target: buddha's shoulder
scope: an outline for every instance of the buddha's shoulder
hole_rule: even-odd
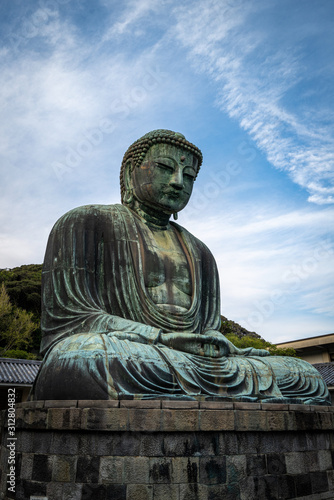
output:
[[[207,247],[205,243],[195,236],[185,228],[174,222],[172,222],[172,224],[178,231],[178,232],[182,234],[184,239],[188,241],[193,247],[197,248],[200,253],[201,253],[202,257],[206,255],[210,258],[213,258],[212,254],[208,247]]]
[[[86,205],[75,208],[69,211],[59,218],[56,223],[54,227],[55,229],[66,226],[71,225],[85,225],[89,223],[93,223],[97,221],[108,220],[109,222],[113,219],[118,218],[123,214],[125,214],[127,209],[122,205],[118,204],[112,205],[99,205],[95,204],[93,205]]]

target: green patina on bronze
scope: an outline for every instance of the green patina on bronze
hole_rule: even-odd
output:
[[[225,399],[273,402],[299,402],[309,404],[330,404],[329,392],[318,372],[309,364],[299,359],[270,356],[266,350],[237,348],[219,332],[220,320],[219,278],[214,258],[206,246],[182,227],[169,220],[187,205],[202,159],[201,151],[179,134],[171,131],[157,130],[145,135],[131,146],[124,155],[121,171],[122,205],[94,205],[77,208],[64,215],[55,225],[50,235],[43,268],[42,283],[42,351],[46,355],[33,390],[33,399],[87,399],[148,398]]]

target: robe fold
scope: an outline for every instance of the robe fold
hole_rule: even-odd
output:
[[[45,357],[32,392],[32,399],[109,399],[126,397],[145,398],[159,397],[201,399],[235,399],[253,401],[283,401],[322,404],[330,404],[329,392],[318,371],[304,361],[286,357],[228,356],[213,358],[190,354],[168,348],[158,342],[160,332],[203,333],[208,329],[220,330],[220,301],[218,272],[213,256],[204,244],[179,225],[172,223],[189,265],[192,284],[191,308],[183,312],[169,312],[155,304],[145,288],[143,261],[141,251],[145,242],[144,222],[126,207],[121,205],[93,205],[77,208],[67,213],[56,223],[49,237],[42,274],[42,337],[41,350]]]

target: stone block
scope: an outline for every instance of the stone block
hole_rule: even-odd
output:
[[[82,485],[82,500],[107,500],[107,490],[107,486],[93,483],[86,483]],[[109,498],[114,498],[112,497],[108,497]]]
[[[179,485],[177,484],[154,484],[153,487],[153,498],[159,500],[179,500]]]
[[[267,411],[277,411],[275,412],[284,411],[288,411],[289,409],[289,405],[287,404],[283,404],[267,403],[263,402],[261,405],[261,409]]]
[[[267,431],[267,413],[259,410],[255,410],[251,411],[234,411],[235,417],[235,431]]]
[[[124,477],[123,473],[124,467],[124,457],[114,456],[109,456],[105,457],[100,457],[100,465],[99,478],[100,482],[105,483],[109,483],[113,484],[124,483]]]
[[[54,433],[49,431],[41,431],[43,432],[37,431],[39,432],[36,432],[33,438],[33,449],[34,453],[41,454],[50,454],[50,448],[52,444]],[[24,437],[25,431],[22,431],[22,437]]]
[[[92,408],[88,409],[82,409],[82,425],[84,429],[91,430],[96,430],[123,431],[127,429],[128,421],[128,410],[125,408]]]
[[[127,489],[126,485],[122,484],[108,484],[106,487],[106,500],[126,500],[127,498]],[[94,496],[93,498],[92,496],[92,500],[94,499],[95,500]]]
[[[100,457],[92,456],[79,456],[77,461],[76,480],[77,483],[98,483],[99,477]]]
[[[127,484],[149,484],[150,468],[150,459],[147,457],[124,457],[124,482]]]
[[[20,419],[20,423],[19,425],[26,429],[28,428],[41,429],[45,429],[47,426],[47,409],[41,408],[35,409],[23,408],[19,415]]]
[[[17,408],[26,408],[28,407],[32,409],[35,408],[43,408],[44,406],[44,400],[41,400],[37,401],[29,401],[18,403],[16,405]]]
[[[285,430],[288,431],[295,431],[298,429],[297,420],[297,414],[293,411],[287,411],[289,412],[285,412]],[[298,425],[299,423],[299,418],[298,420]]]
[[[128,431],[139,431],[156,432],[160,430],[161,426],[161,409],[135,409],[133,408],[128,410]]]
[[[248,411],[261,410],[261,404],[259,403],[241,402],[235,402],[233,405],[235,410],[246,410]]]
[[[286,412],[281,411],[281,412],[269,410],[268,409],[266,413],[267,417],[267,430],[270,431],[285,431]]]
[[[197,401],[192,401],[182,400],[178,401],[168,400],[162,400],[161,403],[161,408],[164,409],[198,409],[199,407],[199,402]]]
[[[81,429],[81,424],[82,410],[77,408],[49,408],[47,415],[47,429],[56,429],[63,430],[67,429],[70,430],[74,430]]]
[[[268,434],[264,433],[250,432],[244,433],[246,432],[233,433],[236,437],[237,443],[237,450],[235,454],[243,455],[256,452],[261,454],[261,452],[265,453],[264,448],[268,447]],[[273,440],[270,436],[270,445],[272,445]]]
[[[322,428],[321,420],[320,415],[319,413],[309,412],[296,412],[295,415],[298,426],[297,429],[299,430],[308,431],[306,430],[312,431],[321,430]],[[325,414],[329,416],[329,413]]]
[[[129,484],[128,486],[127,484],[127,489],[126,500],[152,500],[153,498],[153,487],[152,485],[142,484]]]
[[[46,483],[51,481],[52,475],[53,462],[54,456],[39,454],[35,454],[33,459],[32,480],[35,481],[46,482]]]
[[[193,434],[181,434],[177,432],[171,432],[169,433],[163,433],[163,447],[164,455],[173,457],[174,456],[193,456],[199,452],[199,445],[198,441]]]
[[[241,499],[244,500],[263,500],[275,500],[279,498],[278,493],[279,485],[279,481],[277,477],[268,475],[266,476],[254,476],[243,481],[241,489]]]
[[[241,491],[241,486],[238,484],[228,485],[208,485],[206,488],[206,498],[209,500],[233,500],[240,499]]]
[[[298,474],[307,473],[320,470],[319,469],[318,453],[314,451],[309,452],[297,453],[286,454],[286,458],[287,472],[290,474]]]
[[[73,454],[73,455],[78,453],[79,437],[77,433],[67,432],[59,433],[55,431],[52,435],[52,441],[50,438],[50,445],[49,447],[50,453],[61,455],[68,455]],[[87,450],[87,453],[91,452],[91,450]]]
[[[74,482],[75,480],[76,472],[77,458],[75,455],[69,456],[71,455],[55,455],[53,461],[52,481],[57,482]]]
[[[327,478],[329,486],[329,490],[333,492],[333,498],[334,496],[334,470],[329,470],[331,471],[327,471]]]
[[[199,425],[201,431],[209,431],[234,430],[234,410],[214,410],[199,410]]]
[[[310,475],[311,479],[312,491],[313,494],[316,494],[328,491],[328,480],[326,471],[319,471],[315,472],[312,472]]]
[[[251,455],[247,455],[246,458],[246,464],[247,476],[262,476],[266,474],[267,472],[266,459],[266,455],[262,454],[253,454]]]
[[[34,452],[34,445],[35,433],[32,431],[27,430],[23,432],[20,432],[20,435],[18,436],[20,440],[20,445],[21,451],[26,453],[30,453]]]
[[[101,439],[101,435],[104,433],[87,432],[83,431],[84,432],[80,432],[74,433],[74,437],[77,441],[76,445],[77,449],[77,455],[108,455],[106,444],[104,439]],[[98,453],[98,447],[102,445],[104,453]],[[55,443],[60,444],[60,440],[55,441]]]
[[[78,408],[118,408],[119,406],[119,400],[78,400],[77,404]]]
[[[217,433],[216,436],[219,441],[219,445],[218,450],[213,454],[224,455],[232,455],[237,454],[240,446],[243,447],[241,442],[240,444],[241,433],[227,432],[225,433]],[[254,447],[252,442],[251,448],[248,453],[254,452]]]
[[[293,476],[285,475],[283,475],[279,477],[278,482],[278,498],[281,499],[295,499],[296,495],[295,486],[295,482]]]
[[[24,480],[22,478],[17,484],[17,488],[16,493],[15,500],[25,500],[30,499],[31,496],[46,496],[47,485],[46,482],[40,482]]]
[[[121,408],[144,409],[160,409],[161,407],[161,401],[159,400],[122,400],[119,402]]]
[[[233,402],[212,401],[211,401],[201,401],[199,404],[199,408],[203,410],[205,409],[216,410],[233,410],[234,406],[233,407]]]
[[[311,405],[310,407],[310,411],[317,412],[328,412],[330,408],[331,407],[320,405]]]
[[[45,400],[44,403],[44,408],[76,408],[77,406],[77,400]]]
[[[289,404],[289,410],[295,412],[309,412],[311,411],[311,407],[310,405],[298,404]]]
[[[331,470],[333,466],[332,463],[331,451],[328,449],[326,450],[320,450],[317,452],[318,454],[319,471]]]
[[[141,447],[141,433],[118,432],[120,433],[104,433],[103,438],[98,439],[99,450],[104,450],[104,453],[98,453],[102,455],[121,456],[139,456]]]
[[[64,484],[63,486],[63,490],[61,500],[81,500],[85,497],[82,496],[82,484],[70,483],[68,484]],[[49,499],[52,500],[52,497]],[[57,498],[59,497],[54,497]]]
[[[322,430],[332,430],[334,427],[334,414],[330,412],[326,413],[322,412],[323,413],[319,413],[320,419],[320,425]]]
[[[31,480],[32,478],[33,465],[34,455],[31,453],[22,453],[22,459],[21,464],[20,475],[21,479]]]
[[[233,456],[227,456],[226,460],[227,480],[229,485],[237,484],[244,480],[247,476],[247,463],[245,455],[237,455]]]
[[[181,431],[186,432],[188,431],[193,432],[199,430],[199,415],[198,411],[194,410],[181,410],[183,409],[175,410],[177,409],[171,410],[167,409],[162,412],[161,430],[166,432]]]
[[[225,456],[221,457],[201,457],[199,460],[199,469],[200,467],[199,476],[199,482],[206,485],[213,484],[222,484],[226,483],[227,474],[226,469],[226,457]]]
[[[195,457],[174,457],[172,460],[172,484],[187,483],[197,483],[199,479],[199,458]]]
[[[306,441],[306,449],[309,450],[329,450],[331,445],[330,444],[330,437],[329,433],[321,433],[317,432],[311,433],[313,432],[307,432],[309,433],[305,433]]]
[[[164,435],[160,432],[155,433],[142,433],[141,435],[140,456],[147,456],[151,457],[156,456],[156,457],[165,455]]]
[[[309,474],[301,474],[294,476],[294,477],[296,493],[297,497],[305,496],[310,495],[312,494],[312,490],[311,479]]]
[[[149,477],[150,483],[155,483],[159,484],[162,483],[171,483],[172,473],[172,458],[168,457],[157,457],[153,458],[150,458],[150,468]]]
[[[196,484],[179,484],[179,499],[182,500],[219,500],[214,496],[208,496],[208,489],[206,485]],[[218,499],[221,500],[226,497],[222,496]]]
[[[286,474],[287,470],[286,469],[285,457],[284,454],[274,453],[276,454],[268,454],[267,457],[267,473],[271,475],[280,476]]]
[[[48,499],[64,499],[63,492],[63,485],[60,483],[56,483],[52,482],[47,484],[47,488],[46,493]]]

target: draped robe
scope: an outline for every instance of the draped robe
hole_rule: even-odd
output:
[[[232,355],[214,358],[191,354],[166,347],[158,342],[159,332],[191,332],[201,334],[209,329],[220,330],[220,302],[218,273],[213,256],[204,244],[179,225],[172,223],[189,264],[192,287],[191,307],[185,311],[169,312],[155,304],[145,288],[142,252],[145,247],[144,221],[123,205],[93,205],[77,208],[67,213],[56,223],[49,237],[42,274],[42,337],[41,350],[45,357],[32,392],[32,399],[90,399],[141,398],[231,399],[235,400],[279,402],[283,401],[322,404],[330,404],[328,389],[316,369],[304,361],[287,357],[236,356]],[[123,335],[122,341],[117,336],[121,331]]]

